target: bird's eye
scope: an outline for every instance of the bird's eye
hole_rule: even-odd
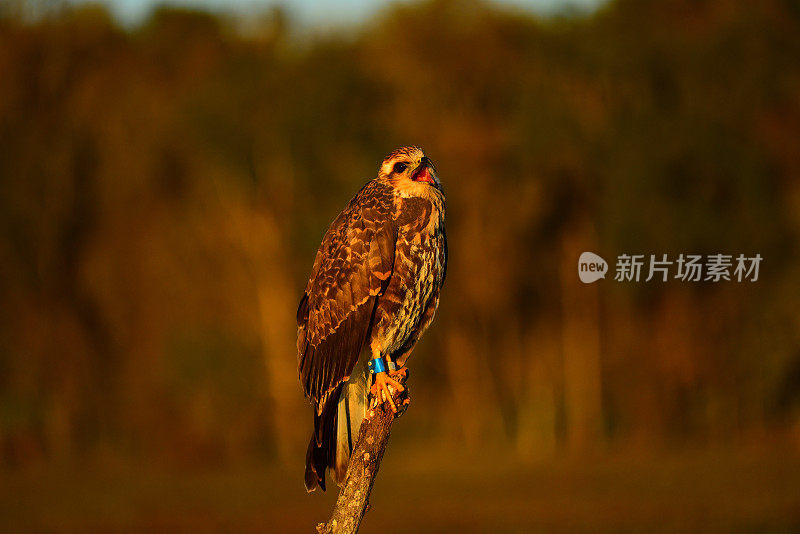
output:
[[[393,172],[397,173],[401,173],[405,171],[407,167],[407,163],[399,162],[393,166]]]

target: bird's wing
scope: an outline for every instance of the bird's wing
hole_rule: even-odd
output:
[[[397,231],[392,219],[393,197],[390,187],[373,180],[361,190],[332,224],[325,236],[316,257],[312,273],[298,309],[298,355],[300,379],[306,395],[314,401],[318,416],[322,413],[328,397],[340,383],[347,380],[371,331],[376,300],[384,291],[391,277],[393,268]]]

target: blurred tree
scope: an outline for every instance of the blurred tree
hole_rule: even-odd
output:
[[[800,15],[792,1],[612,1],[592,15],[540,19],[480,1],[435,0],[394,6],[355,31],[320,35],[297,26],[279,9],[248,20],[170,7],[157,8],[138,28],[120,29],[104,7],[18,2],[0,6],[0,327],[0,457],[5,464],[108,454],[134,454],[190,462],[222,462],[275,454],[287,465],[301,465],[303,401],[296,379],[294,308],[311,258],[331,218],[373,173],[380,157],[399,144],[420,143],[433,158],[447,188],[451,262],[437,325],[417,350],[412,388],[430,410],[416,410],[408,424],[446,443],[511,445],[522,457],[540,457],[566,450],[587,450],[607,442],[635,446],[744,439],[751,433],[798,431],[800,419],[793,391],[800,343],[798,323],[800,156],[794,144],[800,130]],[[582,250],[594,250],[611,262],[621,253],[760,253],[765,260],[757,283],[578,283],[574,263]]]

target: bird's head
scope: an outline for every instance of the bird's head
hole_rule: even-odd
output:
[[[442,193],[442,187],[432,161],[426,156],[421,148],[414,146],[409,146],[396,149],[384,158],[379,171],[379,178],[387,181],[404,197],[428,197],[433,194],[438,194]]]

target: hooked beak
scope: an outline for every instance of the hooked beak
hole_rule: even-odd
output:
[[[434,175],[433,165],[429,158],[426,156],[421,159],[419,166],[413,171],[411,178],[413,181],[422,182],[426,182],[436,187],[435,173]]]

